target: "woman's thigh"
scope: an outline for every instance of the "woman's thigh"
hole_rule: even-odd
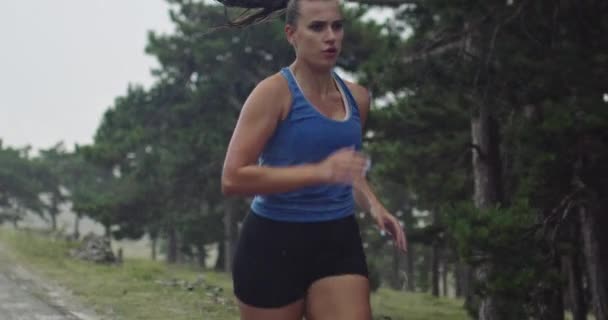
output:
[[[239,301],[240,319],[243,320],[302,320],[304,313],[304,300],[299,300],[297,301],[285,306],[276,308],[260,308],[248,305]]]
[[[332,276],[320,279],[313,283],[309,289],[306,300],[306,320],[371,320],[370,292],[368,279],[361,275],[349,274],[345,275]]]
[[[264,319],[266,314],[271,318],[272,314],[286,315],[303,311],[297,308],[306,295],[307,282],[300,272],[300,249],[296,246],[297,242],[293,237],[294,231],[298,227],[291,224],[281,223],[262,218],[250,213],[246,218],[241,232],[233,262],[232,274],[234,291],[236,297],[240,303],[240,309],[244,319]]]

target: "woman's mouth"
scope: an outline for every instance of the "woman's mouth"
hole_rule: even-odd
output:
[[[324,56],[329,57],[335,57],[337,54],[337,49],[335,48],[329,48],[322,51]]]

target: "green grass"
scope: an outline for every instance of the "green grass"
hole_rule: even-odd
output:
[[[441,298],[437,298],[429,294],[399,292],[394,290],[384,288],[380,288],[376,293],[372,295],[372,305],[374,310],[374,314],[378,316],[381,315],[390,316],[392,320],[427,320],[434,319],[461,320],[470,319],[466,314],[462,307],[463,303],[461,300]]]
[[[572,320],[573,318],[572,314],[570,312],[566,312],[565,316],[565,320]],[[589,314],[587,317],[587,320],[595,320],[595,317],[593,315]]]
[[[140,259],[127,259],[122,265],[116,266],[98,265],[69,258],[67,254],[72,244],[30,232],[18,231],[0,227],[0,241],[14,254],[14,258],[20,263],[67,288],[102,315],[118,319],[170,319],[174,320],[197,319],[213,320],[238,319],[237,309],[233,299],[229,275],[185,266],[169,266],[163,263]],[[467,319],[460,300],[437,298],[424,294],[410,294],[382,288],[372,296],[375,317],[387,316],[394,320],[426,320],[445,319],[454,320]],[[201,274],[205,284],[189,291],[179,286],[166,285],[158,282],[176,279],[194,282]],[[211,292],[221,290],[218,295]]]

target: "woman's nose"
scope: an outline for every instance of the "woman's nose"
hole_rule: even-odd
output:
[[[336,37],[335,32],[331,27],[328,27],[326,33],[325,40],[328,41],[335,41]]]

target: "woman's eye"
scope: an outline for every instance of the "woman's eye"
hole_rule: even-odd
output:
[[[332,24],[332,29],[335,30],[341,30],[343,28],[343,24],[342,22],[339,22]]]
[[[319,31],[323,30],[324,27],[323,24],[319,23],[314,24],[310,25],[310,29],[312,29],[314,31]]]

